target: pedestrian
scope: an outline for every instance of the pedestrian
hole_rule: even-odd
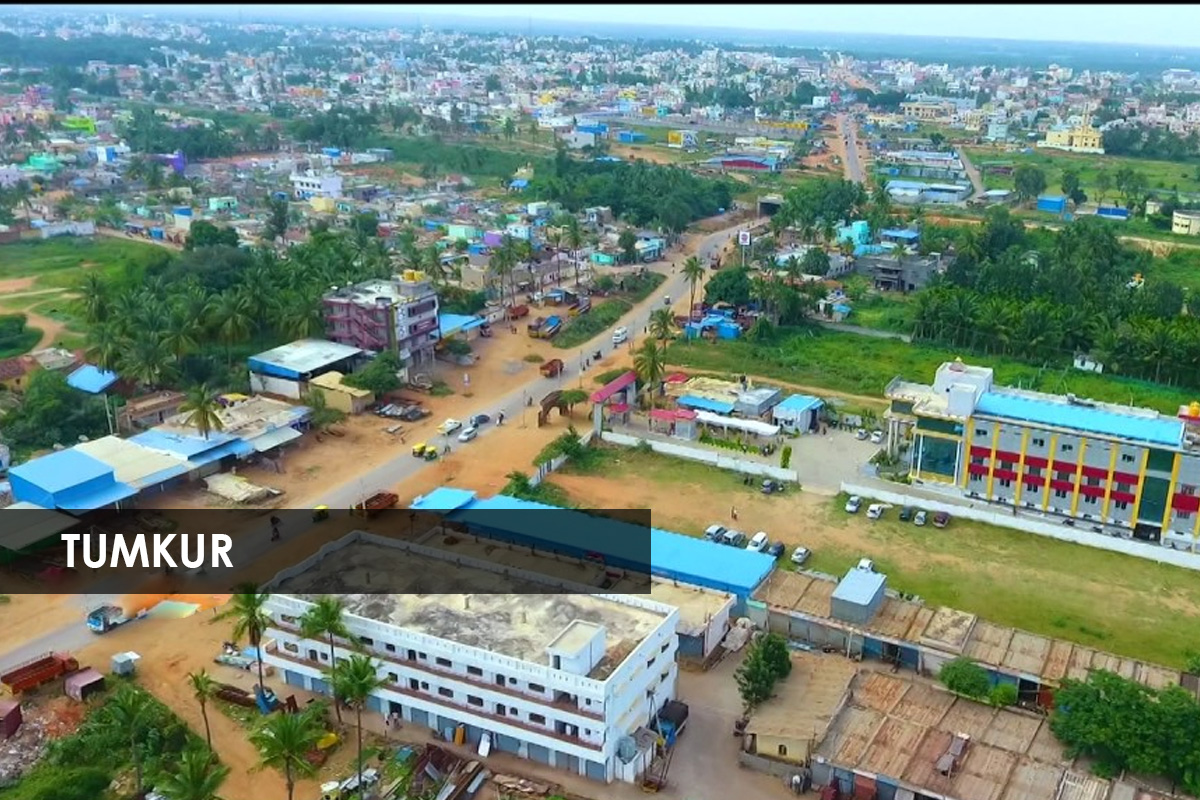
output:
[[[449,443],[448,442],[444,444],[443,454],[449,454],[451,451],[451,447]]]
[[[733,521],[737,521],[738,517],[737,511],[735,507],[731,509],[732,515]]]
[[[463,383],[465,387],[470,387],[470,378],[469,374],[465,373],[463,375]]]

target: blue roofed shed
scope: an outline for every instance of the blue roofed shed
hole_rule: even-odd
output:
[[[133,496],[137,492],[134,488],[116,480],[113,468],[94,458],[76,450],[66,449],[30,461],[10,469],[9,476],[14,500],[33,503],[43,508],[86,511],[102,508]]]
[[[814,430],[818,424],[818,412],[823,406],[823,401],[817,397],[800,394],[793,394],[786,398],[772,409],[772,418],[775,423],[790,431],[805,431]]]
[[[679,406],[696,410],[702,410],[720,414],[731,414],[734,410],[735,404],[718,401],[703,397],[686,395],[679,398],[677,402]]]
[[[879,610],[885,598],[886,577],[880,573],[855,567],[849,570],[832,593],[831,600],[830,614],[833,618],[856,625],[863,625],[869,622]]]
[[[92,394],[101,394],[119,379],[117,374],[108,370],[104,370],[90,364],[86,364],[71,372],[67,379],[67,383],[73,388]]]
[[[440,334],[443,339],[461,333],[465,333],[483,326],[486,322],[485,318],[473,315],[465,315],[445,313],[439,315],[439,326]]]

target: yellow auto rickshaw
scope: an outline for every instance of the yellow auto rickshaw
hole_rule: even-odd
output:
[[[329,507],[326,505],[319,505],[314,508],[312,516],[313,522],[318,522],[326,520],[329,518]]]
[[[424,458],[426,450],[428,446],[424,442],[415,444],[412,448],[412,456],[419,458]]]

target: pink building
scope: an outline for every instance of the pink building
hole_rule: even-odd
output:
[[[374,280],[331,291],[323,299],[327,338],[335,342],[375,352],[390,350],[397,353],[406,366],[429,364],[433,361],[435,347],[440,338],[438,296],[426,273],[410,270],[389,280]]]

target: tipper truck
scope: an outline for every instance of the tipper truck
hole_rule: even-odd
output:
[[[103,634],[129,622],[143,618],[148,613],[144,609],[131,616],[127,614],[120,606],[106,605],[95,609],[88,614],[86,621],[88,628],[94,633]]]
[[[0,675],[0,683],[7,687],[14,695],[23,692],[31,690],[79,669],[78,661],[70,655],[61,653],[49,653],[41,657],[24,663]]]

